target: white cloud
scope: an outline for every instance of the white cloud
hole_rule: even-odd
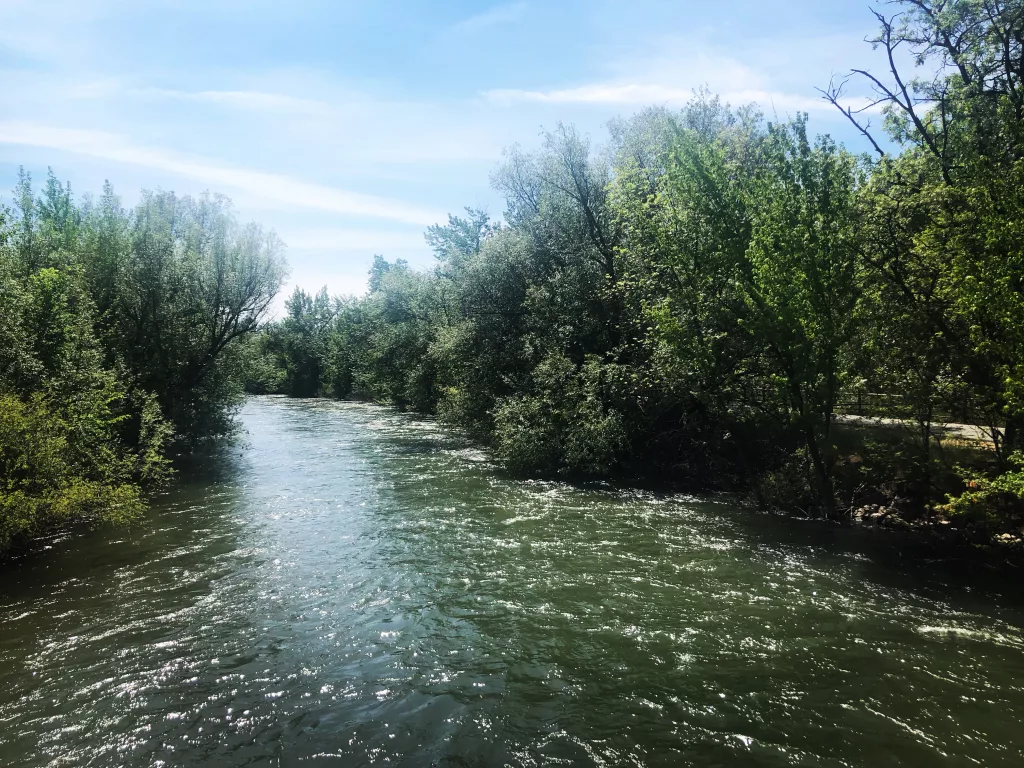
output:
[[[516,21],[523,14],[527,7],[526,2],[515,2],[492,7],[486,11],[463,20],[453,26],[453,31],[462,32],[478,31],[490,27]]]
[[[256,197],[281,204],[357,216],[364,216],[421,225],[444,220],[444,214],[404,202],[301,181],[286,176],[221,165],[202,160],[187,159],[160,149],[137,147],[112,134],[82,130],[57,128],[21,122],[0,122],[0,144],[12,144],[48,148],[160,170],[213,185],[238,189]]]
[[[558,104],[646,105],[651,104],[666,104],[680,106],[694,99],[694,89],[674,87],[660,84],[622,83],[598,83],[575,88],[544,91],[508,89],[491,90],[484,93],[485,98],[494,103],[506,106],[524,102],[536,102]],[[822,112],[833,111],[834,107],[820,98],[809,97],[769,90],[740,90],[717,92],[723,100],[735,106],[755,103],[768,112],[776,111],[782,114],[794,112]],[[854,109],[866,106],[870,100],[861,98],[848,99]]]
[[[332,107],[326,102],[283,94],[246,90],[206,90],[194,92],[170,89],[149,88],[130,91],[134,94],[216,104],[222,106],[256,111],[277,112],[327,112]]]
[[[609,64],[609,72],[605,78],[570,87],[537,89],[495,89],[484,91],[482,95],[491,104],[507,107],[520,104],[587,105],[638,107],[653,104],[681,106],[693,99],[695,91],[705,87],[733,106],[755,103],[767,114],[782,117],[798,112],[833,114],[836,108],[821,98],[811,85],[806,84],[790,46],[776,41],[760,43],[745,54],[752,64],[697,40],[668,36],[641,54],[614,58]],[[819,58],[837,41],[831,38],[811,40]],[[846,102],[855,109],[867,107],[872,100],[853,94]]]
[[[315,228],[286,232],[282,236],[289,248],[307,251],[361,251],[379,253],[395,250],[427,250],[423,232],[398,232],[387,230],[346,229],[336,228]]]
[[[322,286],[327,286],[329,295],[358,296],[366,293],[368,289],[368,272],[371,264],[367,263],[360,272],[333,272],[322,267],[311,268],[293,273],[277,296],[272,312],[275,317],[282,317],[284,313],[284,303],[297,286],[308,292],[315,292]]]
[[[276,158],[283,149],[294,159],[317,153],[317,167],[372,170],[378,180],[395,172],[383,166],[416,166],[420,164],[493,162],[500,158],[502,146],[514,140],[504,116],[500,124],[491,118],[496,117],[478,98],[455,103],[390,99],[305,72],[264,73],[258,86],[193,90],[132,85],[125,78],[103,77],[72,78],[20,73],[0,67],[0,80],[6,76],[11,82],[9,101],[18,105],[21,119],[44,124],[63,122],[65,114],[55,106],[75,99],[74,114],[78,122],[102,129],[110,128],[141,136],[155,130],[175,138],[172,127],[194,136],[200,132],[211,153],[228,154],[259,142],[263,146],[248,153],[261,158],[270,146]]]
[[[597,83],[573,88],[544,91],[513,89],[497,89],[486,91],[483,95],[490,101],[505,106],[525,102],[539,102],[561,104],[586,103],[601,104],[633,104],[669,102],[674,103],[682,103],[693,97],[692,89],[684,89],[655,84]]]

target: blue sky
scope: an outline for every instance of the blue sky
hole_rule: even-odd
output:
[[[143,187],[193,194],[209,189],[232,197],[240,217],[270,225],[287,242],[293,282],[314,289],[326,283],[333,292],[362,292],[374,252],[424,265],[432,259],[421,235],[426,226],[471,204],[501,215],[503,202],[489,187],[488,177],[507,145],[537,146],[539,131],[560,121],[577,123],[599,145],[609,118],[629,115],[650,104],[681,105],[695,88],[706,85],[733,103],[757,102],[768,115],[809,111],[813,131],[831,134],[859,152],[868,148],[813,90],[852,66],[877,65],[877,56],[863,40],[875,27],[866,1],[801,2],[728,0],[710,3],[657,0],[528,0],[505,3],[392,0],[0,0],[0,191],[7,200],[20,164],[41,180],[48,165],[77,192],[98,191],[106,178],[130,205]]]

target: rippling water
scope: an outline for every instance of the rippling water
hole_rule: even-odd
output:
[[[915,569],[892,562],[900,553],[857,531],[759,516],[722,502],[504,480],[479,454],[428,424],[368,405],[256,399],[241,414],[249,439],[220,460],[184,476],[138,529],[73,536],[0,572],[0,765],[454,765],[935,766],[1024,764],[1024,617],[1019,599],[945,578],[939,565]]]

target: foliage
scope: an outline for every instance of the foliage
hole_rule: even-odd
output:
[[[226,199],[202,196],[198,201],[164,192],[146,195],[131,216],[121,216],[122,236],[106,241],[96,236],[96,257],[86,262],[95,269],[91,281],[93,285],[109,279],[95,272],[112,273],[115,291],[102,309],[105,321],[103,331],[111,362],[120,361],[142,388],[155,393],[166,416],[174,423],[179,439],[190,444],[230,432],[231,408],[241,401],[242,389],[229,350],[236,340],[254,331],[268,310],[285,276],[278,238],[255,225],[240,226],[233,217]],[[102,204],[106,210],[116,210],[112,201]]]
[[[1019,524],[1024,518],[1024,453],[1016,452],[1009,457],[1010,469],[993,477],[969,468],[957,468],[967,488],[962,494],[949,496],[947,503],[939,509],[950,516],[959,517],[971,522],[995,526],[1011,521]]]
[[[75,520],[97,520],[123,522],[137,516],[143,508],[143,484],[150,487],[162,481],[169,472],[163,449],[170,432],[153,399],[141,393],[129,394],[113,371],[103,368],[101,350],[93,332],[93,310],[79,271],[42,268],[22,282],[13,277],[14,265],[9,252],[3,260],[0,312],[7,320],[0,329],[0,343],[7,349],[0,377],[0,553],[17,539],[42,532],[54,525]]]
[[[534,371],[536,394],[511,396],[498,402],[495,412],[495,455],[515,474],[562,474],[581,477],[606,475],[615,464],[617,455],[626,448],[625,427],[621,415],[604,405],[601,389],[602,369],[598,358],[590,357],[579,371],[565,356],[554,354],[541,362]]]
[[[17,538],[40,533],[58,524],[76,520],[95,520],[123,523],[138,517],[144,507],[141,487],[132,481],[134,457],[124,454],[110,437],[112,423],[109,414],[66,414],[42,395],[37,394],[27,402],[6,394],[0,396],[0,471],[4,480],[0,492],[0,551],[4,550]],[[106,439],[100,445],[102,456],[91,460],[82,443],[78,428],[83,423],[92,430],[91,440]]]
[[[321,381],[325,378],[328,332],[336,312],[324,287],[314,298],[297,287],[285,303],[286,317],[266,339],[265,352],[277,356],[282,373],[279,390],[294,397],[309,397],[321,394]]]
[[[880,15],[876,45],[891,55],[889,78],[854,69],[877,90],[889,142],[877,140],[859,114],[843,107],[843,80],[822,92],[870,139],[879,157],[856,157],[826,137],[811,138],[805,114],[785,123],[769,122],[752,107],[732,108],[705,91],[679,112],[657,107],[611,125],[608,145],[598,150],[574,127],[560,124],[542,135],[537,152],[512,147],[491,180],[507,201],[502,223],[474,208],[429,228],[425,236],[437,261],[422,272],[375,256],[367,296],[308,307],[267,331],[261,349],[275,351],[284,392],[365,397],[433,414],[489,444],[512,473],[580,477],[646,474],[694,484],[750,488],[766,504],[837,516],[869,496],[923,519],[956,490],[957,481],[937,423],[941,417],[982,425],[995,436],[994,460],[980,470],[993,493],[962,497],[973,508],[1003,499],[1017,476],[1011,456],[1024,446],[1024,240],[1024,94],[1021,46],[1024,12],[1019,2],[899,0],[894,17]],[[834,423],[855,396],[876,391],[895,401],[912,428],[894,438],[845,445]],[[915,78],[897,67],[901,45],[935,76]]]
[[[169,193],[145,194],[137,209],[124,211],[108,184],[99,200],[76,204],[69,189],[50,174],[39,198],[33,194],[30,177],[22,171],[15,193],[15,211],[0,211],[0,553],[19,541],[75,521],[126,522],[141,514],[148,494],[171,474],[167,456],[173,442],[186,447],[230,430],[230,409],[239,401],[249,356],[238,355],[240,342],[256,329],[284,275],[277,240],[254,226],[238,227],[225,200],[179,198]]]

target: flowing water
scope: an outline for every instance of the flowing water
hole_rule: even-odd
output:
[[[0,571],[0,766],[452,765],[938,766],[1024,765],[1024,613],[1019,595],[948,575],[948,565],[903,563],[893,537],[758,515],[722,501],[504,479],[480,454],[430,424],[367,405],[265,398],[251,401],[241,415],[248,437],[223,457],[183,474],[141,525],[129,530],[101,529],[59,540]]]

